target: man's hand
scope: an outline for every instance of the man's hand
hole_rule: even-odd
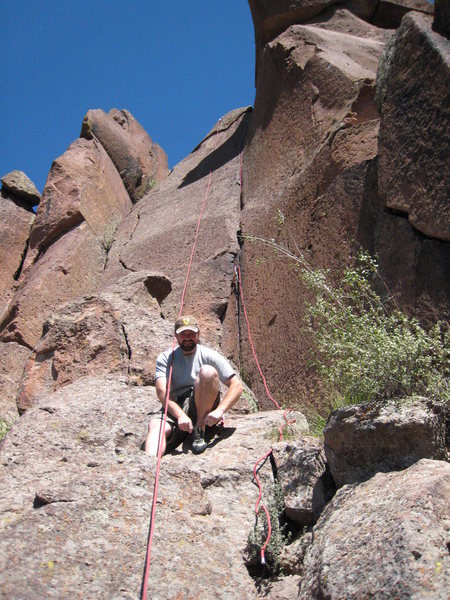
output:
[[[182,414],[178,419],[177,421],[179,429],[187,432],[192,433],[193,429],[193,425],[192,421],[186,414]]]
[[[211,427],[217,424],[222,418],[224,414],[224,412],[221,408],[217,408],[211,412],[205,417],[205,422],[204,420],[205,425]]]

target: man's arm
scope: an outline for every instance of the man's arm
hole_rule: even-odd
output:
[[[191,420],[184,412],[171,395],[169,395],[168,402],[168,413],[176,419],[179,428],[183,431],[193,432],[193,425]],[[164,409],[166,404],[167,384],[167,379],[164,377],[158,377],[155,383],[155,387],[158,398]]]
[[[211,427],[221,420],[225,412],[231,408],[239,399],[243,390],[243,386],[238,376],[234,374],[229,379],[225,381],[225,385],[229,388],[221,401],[218,407],[207,415],[205,419],[205,425],[209,426]]]

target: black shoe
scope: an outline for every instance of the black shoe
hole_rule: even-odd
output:
[[[199,454],[203,452],[207,448],[207,444],[205,440],[205,432],[200,428],[195,428],[193,433],[192,450],[195,454]]]

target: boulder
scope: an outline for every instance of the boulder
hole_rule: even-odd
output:
[[[442,460],[446,458],[445,437],[446,433],[445,412],[441,404],[418,397],[393,401],[382,401],[350,406],[333,411],[330,415],[324,430],[324,446],[326,456],[333,479],[338,487],[367,479],[379,471],[386,472],[404,469],[423,458]]]
[[[67,151],[53,162],[44,189],[41,204],[37,212],[30,238],[30,253],[34,255],[46,249],[52,242],[75,226],[85,221],[107,250],[110,247],[118,224],[125,215],[131,210],[132,204],[119,175],[110,158],[97,140],[76,139],[69,147]]]
[[[159,274],[143,272],[126,276],[101,295],[75,300],[60,307],[44,324],[44,333],[27,362],[18,400],[18,408],[22,413],[38,402],[42,398],[84,376],[120,373],[129,377],[129,381],[139,385],[154,384],[154,370],[157,356],[163,348],[170,347],[173,337],[173,325],[161,319],[159,304],[152,292],[161,300],[170,288],[170,282]]]
[[[168,175],[168,164],[167,157],[162,148],[153,142],[147,133],[129,111],[113,109],[107,114],[100,109],[89,110],[84,118],[80,136],[87,139],[97,139],[106,151],[114,164],[122,179],[128,194],[134,203],[141,199],[144,195]]]
[[[0,224],[0,320],[7,309],[15,290],[27,249],[30,230],[35,217],[28,204],[21,200],[3,188],[0,192],[0,206],[2,218]]]
[[[18,419],[19,415],[16,400],[19,389],[20,382],[22,377],[25,363],[30,353],[29,349],[14,343],[0,343],[0,423],[3,421],[9,427]]]
[[[445,0],[434,0],[434,14],[433,29],[437,32],[448,37],[450,36],[450,8],[449,3]]]
[[[0,476],[3,483],[0,492],[0,577],[2,592],[10,599],[32,595],[66,599],[76,593],[86,597],[135,597],[139,595],[145,558],[156,461],[139,450],[146,434],[149,413],[160,406],[153,387],[128,386],[122,375],[82,378],[44,398],[21,418],[19,427],[13,427],[5,440],[0,456]],[[266,434],[281,418],[279,411],[263,414],[228,416],[225,428],[219,437],[214,434],[205,453],[194,457],[187,444],[162,459],[149,580],[149,594],[164,597],[216,597],[219,589],[222,598],[257,598],[257,592],[241,556],[254,521],[254,510],[258,492],[252,481],[252,469],[263,448],[270,444]],[[274,481],[271,467],[268,461],[259,473],[265,487]],[[176,567],[168,570],[168,561]]]
[[[82,222],[79,226],[75,227],[56,241],[51,246],[28,271],[26,277],[19,287],[0,325],[0,341],[14,341],[32,348],[41,336],[44,323],[59,305],[84,295],[92,294],[96,291],[99,279],[104,269],[106,254],[104,246],[94,234],[86,222]]]
[[[448,190],[450,186],[450,176],[447,166],[447,158],[450,147],[450,135],[448,125],[450,110],[446,97],[450,79],[450,41],[431,30],[431,17],[413,12],[405,16],[389,48],[389,58],[380,63],[379,79],[384,83],[379,140],[378,190],[385,207],[393,211],[405,214],[413,227],[427,236],[441,240],[450,240],[450,225],[448,205]]]
[[[212,134],[208,134],[195,151],[174,168],[166,179],[140,202],[119,226],[114,244],[111,249],[102,282],[102,289],[127,273],[153,269],[164,274],[171,281],[172,291],[161,304],[162,314],[173,322],[178,314],[194,243],[198,222],[201,215],[196,246],[189,273],[188,292],[184,299],[184,313],[195,313],[201,322],[201,333],[214,345],[220,345],[223,339],[222,322],[226,316],[234,275],[234,259],[239,250],[238,238],[240,207],[240,153],[247,128],[249,113],[247,107],[221,119]],[[233,320],[235,298],[230,312]]]
[[[35,185],[23,171],[15,170],[1,177],[2,189],[3,189],[30,206],[34,206],[39,204],[41,197]]]
[[[283,493],[286,516],[300,526],[314,525],[317,521],[326,504],[332,496],[335,490],[333,481],[326,466],[326,461],[322,443],[316,438],[304,438],[299,442],[281,442],[274,445],[273,452],[277,473],[278,480]]]
[[[313,530],[313,540],[307,551],[303,566],[303,576],[298,597],[302,600],[313,600],[321,598],[356,600],[362,598],[376,598],[381,600],[395,598],[446,598],[449,589],[450,560],[448,550],[448,508],[450,500],[450,465],[445,462],[424,459],[404,471],[386,474],[380,473],[361,485],[343,487],[328,505]]]

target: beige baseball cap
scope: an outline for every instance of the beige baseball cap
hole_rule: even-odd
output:
[[[175,333],[178,334],[184,331],[189,330],[194,331],[192,332],[199,333],[199,327],[198,322],[196,318],[192,316],[181,316],[175,323]]]

